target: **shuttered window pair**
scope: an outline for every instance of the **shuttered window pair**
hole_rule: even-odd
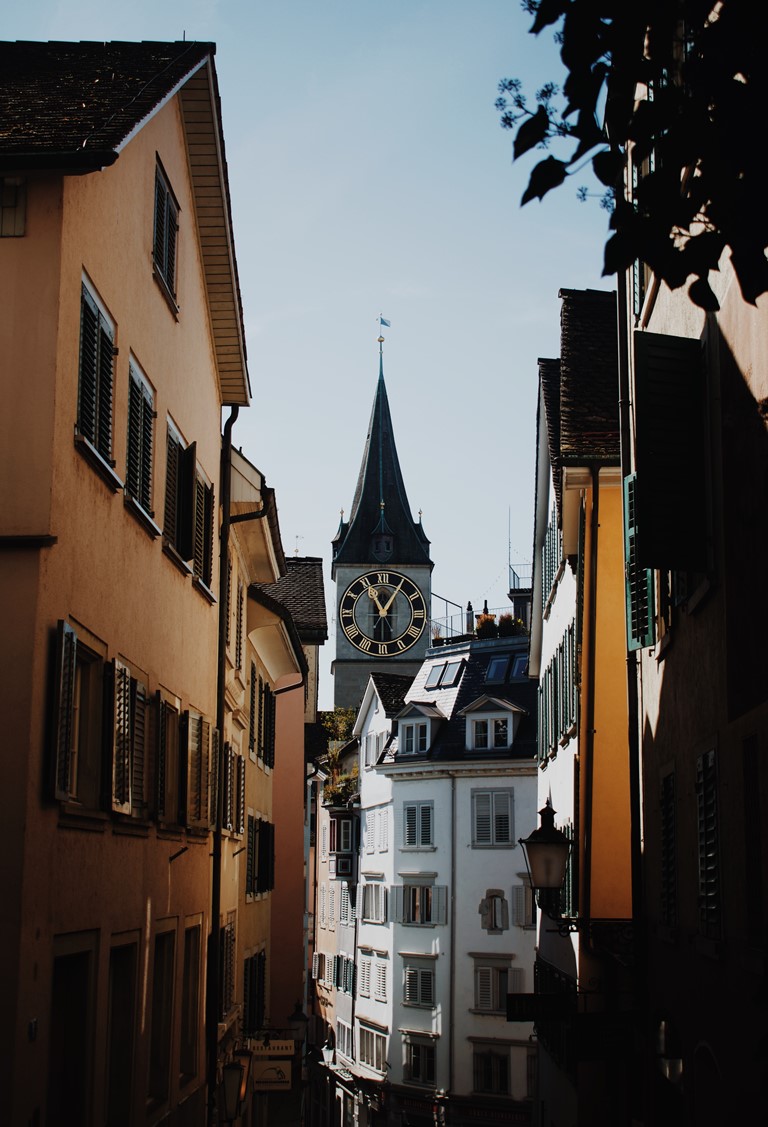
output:
[[[428,883],[409,883],[401,886],[395,886],[392,891],[394,898],[394,918],[401,923],[422,926],[430,926],[447,923],[447,887]]]
[[[194,574],[207,588],[211,588],[213,569],[214,517],[214,498],[213,487],[206,480],[197,464],[196,456],[197,452],[196,443],[185,446],[175,429],[169,425],[167,443],[164,537],[183,560],[191,563]]]
[[[426,802],[406,803],[403,808],[404,842],[405,847],[425,847],[433,845],[433,821],[434,805],[432,801]]]
[[[475,1009],[494,1012],[506,1012],[506,997],[508,993],[518,993],[522,991],[524,979],[522,968],[511,968],[504,964],[490,961],[487,965],[475,962]]]
[[[409,1005],[433,1007],[435,1003],[435,974],[432,966],[421,966],[417,964],[407,964],[404,969],[404,1002]]]
[[[152,516],[152,470],[154,427],[154,392],[134,362],[130,362],[129,371],[128,423],[125,492],[137,502],[147,515]]]
[[[472,821],[473,833],[472,844],[476,847],[510,846],[514,844],[513,805],[513,789],[498,790],[472,790]]]
[[[113,465],[112,456],[113,406],[114,325],[84,283],[81,292],[81,314],[77,432],[80,437],[85,439],[107,464]]]
[[[176,291],[176,275],[178,218],[179,208],[163,170],[159,166],[156,170],[155,189],[153,259],[156,275],[160,279],[171,298],[175,299]]]

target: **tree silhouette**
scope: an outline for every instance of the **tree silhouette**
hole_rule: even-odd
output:
[[[689,283],[689,298],[704,309],[717,310],[718,302],[708,280],[727,250],[745,300],[753,304],[768,288],[768,217],[762,120],[768,75],[764,57],[768,6],[732,0],[523,0],[523,8],[533,15],[532,34],[554,25],[567,75],[561,90],[550,81],[537,90],[533,106],[516,78],[501,80],[497,105],[503,127],[514,130],[514,160],[535,149],[571,143],[572,151],[564,160],[549,154],[533,167],[521,204],[540,198],[590,163],[597,179],[606,189],[612,233],[605,246],[604,275],[623,271],[639,258],[673,289]]]

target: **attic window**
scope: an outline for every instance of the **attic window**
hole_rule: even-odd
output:
[[[488,664],[485,678],[486,682],[504,682],[509,661],[508,656],[491,658]]]
[[[25,233],[26,201],[26,182],[23,178],[13,177],[2,177],[0,181],[0,237],[22,237]]]
[[[459,680],[462,664],[461,660],[445,662],[434,665],[429,672],[425,685],[425,689],[444,688],[453,687]]]
[[[175,309],[178,220],[179,207],[168,181],[159,163],[156,170],[153,249],[155,275],[166,295],[173,303]]]

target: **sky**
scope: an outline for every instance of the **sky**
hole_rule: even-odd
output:
[[[520,77],[529,92],[564,75],[550,29],[533,38],[518,0],[162,0],[27,0],[3,12],[3,40],[202,40],[214,42],[253,401],[234,426],[233,439],[275,490],[285,554],[322,557],[330,638],[321,651],[320,707],[333,707],[334,594],[330,550],[342,510],[349,515],[379,374],[379,314],[390,322],[383,347],[384,373],[398,453],[411,507],[431,542],[433,594],[460,606],[507,607],[509,563],[525,580],[531,569],[538,358],[559,355],[560,288],[613,288],[600,272],[608,218],[595,199],[580,203],[576,189],[590,180],[579,173],[543,200],[519,206],[536,153],[512,164],[512,134],[501,129],[494,105],[501,77]]]

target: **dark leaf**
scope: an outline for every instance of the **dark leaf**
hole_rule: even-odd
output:
[[[546,110],[543,106],[539,106],[536,113],[525,121],[519,128],[516,135],[513,148],[513,159],[517,159],[521,155],[542,142],[548,133],[549,125],[549,117]]]
[[[542,199],[547,192],[563,183],[567,174],[567,167],[565,163],[550,156],[536,165],[532,171],[528,186],[521,200],[522,205],[535,198]]]
[[[619,183],[623,169],[623,155],[613,150],[605,150],[596,154],[592,160],[593,171],[600,182],[609,187],[614,187]]]
[[[765,256],[764,250],[758,245],[741,243],[732,247],[731,259],[740,285],[742,295],[745,301],[752,305],[756,304],[757,298],[768,290],[768,261]]]
[[[705,277],[698,277],[690,286],[688,290],[688,295],[692,302],[707,312],[717,312],[720,307],[716,297]]]
[[[628,232],[618,232],[610,237],[605,246],[604,257],[603,276],[612,275],[625,271],[638,257],[636,241]]]

